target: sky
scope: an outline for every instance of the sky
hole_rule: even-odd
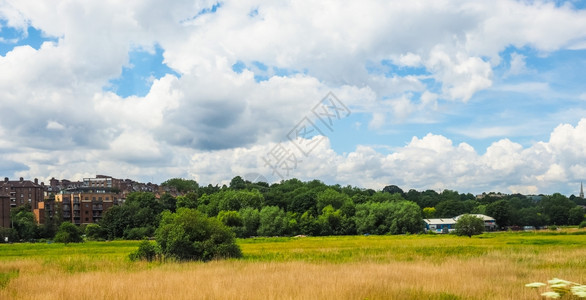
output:
[[[101,174],[155,183],[177,177],[196,180],[203,185],[228,183],[233,177],[274,182],[291,178],[377,189],[393,184],[405,190],[453,190],[469,193],[578,194],[586,169],[586,1],[263,1],[259,0],[219,1],[54,1],[0,0],[0,174],[10,178],[81,179]]]

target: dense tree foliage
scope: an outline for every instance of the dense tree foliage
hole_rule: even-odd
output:
[[[423,230],[422,218],[451,218],[464,214],[484,214],[494,217],[501,228],[512,227],[578,224],[584,219],[584,211],[575,204],[582,198],[573,197],[574,201],[560,194],[530,198],[519,194],[505,195],[498,193],[483,194],[478,198],[469,193],[462,194],[452,190],[444,190],[439,193],[433,190],[419,191],[412,189],[405,193],[399,186],[389,185],[378,191],[349,186],[327,185],[318,180],[303,182],[297,179],[286,180],[273,184],[249,182],[238,176],[231,180],[229,185],[200,187],[196,182],[174,179],[169,182],[176,187],[188,182],[192,188],[176,197],[166,194],[157,199],[149,193],[134,193],[129,196],[126,203],[107,212],[96,232],[102,232],[105,238],[127,238],[138,239],[153,235],[161,219],[161,211],[173,212],[177,209],[184,208],[194,209],[209,217],[213,217],[234,232],[237,237],[295,235],[315,235],[388,234],[417,233]]]
[[[160,214],[164,211],[165,205],[160,199],[156,199],[154,193],[144,192],[135,192],[128,195],[124,204],[119,206],[115,206],[106,211],[99,224],[103,231],[98,231],[104,234],[103,238],[111,239],[122,238],[139,240],[145,237],[152,236],[160,221]]]
[[[29,204],[13,208],[10,213],[11,215],[12,229],[14,230],[14,234],[15,240],[28,241],[32,240],[38,237],[38,228],[35,216],[31,211]]]
[[[161,183],[161,186],[166,187],[174,188],[179,192],[183,193],[190,192],[197,192],[199,188],[199,184],[196,181],[192,180],[188,180],[180,178],[173,178]]]
[[[503,228],[510,225],[512,208],[510,203],[506,200],[499,200],[494,202],[487,205],[485,211],[486,214],[494,218],[499,227]]]

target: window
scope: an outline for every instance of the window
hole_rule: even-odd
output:
[[[89,206],[89,204],[86,203],[85,206],[87,209]]]

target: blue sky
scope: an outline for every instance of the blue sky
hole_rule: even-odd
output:
[[[443,2],[374,1],[362,4],[294,2],[254,1],[184,1],[172,4],[79,2],[58,1],[52,5],[26,1],[0,2],[0,85],[0,153],[4,154],[0,169],[4,176],[78,179],[99,174],[158,182],[174,177],[197,179],[201,184],[226,182],[236,175],[261,174],[272,181],[293,177],[372,188],[395,184],[405,189],[450,189],[466,192],[576,193],[580,182],[586,178],[586,94],[586,1],[501,1],[493,3]],[[320,127],[323,137],[289,139],[292,130],[307,118],[321,126],[312,111],[330,91],[352,112],[335,120],[330,128]],[[281,145],[288,155],[272,169],[265,161]],[[299,145],[313,145],[309,154],[301,152]]]

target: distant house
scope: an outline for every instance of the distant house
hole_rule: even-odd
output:
[[[424,219],[425,225],[425,232],[430,231],[438,233],[447,233],[451,232],[456,229],[455,228],[456,220],[453,218],[445,218],[441,219],[437,218],[439,219]]]
[[[425,231],[432,231],[438,233],[447,233],[451,232],[455,230],[455,225],[458,219],[464,215],[460,215],[453,218],[444,218],[428,219],[424,219],[425,225]],[[485,224],[485,231],[494,231],[498,229],[495,219],[491,217],[485,215],[479,214],[470,214],[483,220]]]

